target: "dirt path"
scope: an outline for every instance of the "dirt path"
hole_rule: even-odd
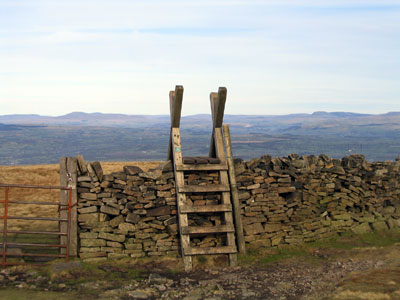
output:
[[[195,272],[185,273],[181,271],[181,260],[177,258],[170,258],[157,261],[134,262],[130,261],[112,262],[96,265],[87,265],[78,261],[67,263],[55,263],[46,268],[14,267],[0,271],[0,299],[56,299],[60,300],[81,299],[179,299],[191,300],[212,299],[303,299],[307,300],[322,299],[342,300],[347,299],[400,299],[400,243],[393,240],[393,236],[389,245],[353,247],[359,242],[352,237],[339,247],[309,246],[297,249],[288,249],[273,253],[252,253],[248,256],[240,259],[240,266],[236,268],[220,267],[226,264],[223,260],[198,259]],[[348,249],[343,245],[353,245]]]

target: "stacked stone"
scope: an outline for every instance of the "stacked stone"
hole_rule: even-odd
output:
[[[383,230],[400,225],[400,176],[399,171],[400,161],[369,164],[362,155],[355,155],[340,160],[330,158],[325,155],[315,156],[299,156],[294,154],[287,157],[273,159],[269,156],[264,156],[259,159],[254,159],[248,162],[237,161],[235,166],[239,191],[239,197],[241,201],[244,230],[246,242],[267,247],[282,244],[295,244],[313,241],[350,230],[357,233],[363,233],[373,230]]]
[[[362,155],[354,155],[340,159],[332,159],[325,155],[315,156],[301,156],[293,154],[283,158],[266,156],[246,162],[237,159],[235,166],[236,176],[246,243],[250,245],[268,247],[284,244],[296,244],[313,241],[348,231],[364,233],[374,230],[384,230],[400,226],[400,157],[395,161],[368,163]],[[87,163],[78,157],[79,168],[78,185],[78,218],[80,234],[80,257],[89,260],[99,260],[111,258],[177,254],[179,246],[176,205],[175,183],[171,162],[163,163],[157,168],[144,173],[139,167],[128,166],[121,172],[104,175],[99,162]],[[208,172],[186,173],[185,184],[194,185],[218,184],[218,172]],[[224,224],[221,215],[200,214],[189,217],[189,226],[210,226]],[[211,193],[194,193],[187,195],[188,202],[194,205],[212,205],[220,203],[220,195]],[[224,244],[222,239],[217,236],[197,236],[192,238],[193,245],[207,247]]]
[[[80,175],[78,179],[78,219],[80,231],[80,258],[92,261],[102,260],[108,258],[137,257],[160,255],[178,254],[178,246],[175,190],[171,163],[162,164],[159,168],[145,172],[140,168],[132,166],[123,167],[125,171],[104,175],[99,162],[87,163],[81,159],[79,163]]]

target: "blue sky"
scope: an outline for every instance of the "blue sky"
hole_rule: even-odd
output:
[[[168,93],[177,83],[185,87],[183,114],[209,113],[209,93],[225,85],[228,89],[227,114],[282,114],[320,111],[349,111],[367,113],[381,113],[400,110],[400,1],[376,0],[246,0],[185,1],[73,0],[66,1],[44,0],[0,0],[0,114],[35,113],[49,115],[60,115],[74,111],[137,114],[169,114]]]

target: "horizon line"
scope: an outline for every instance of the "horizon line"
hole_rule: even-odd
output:
[[[388,111],[384,113],[367,113],[348,111],[315,111],[310,113],[302,112],[297,113],[277,114],[236,114],[224,113],[225,116],[279,116],[298,115],[311,115],[321,113],[331,114],[336,113],[341,113],[363,115],[369,115],[374,116],[390,114],[396,113],[400,113],[400,109],[399,111]],[[75,111],[60,115],[52,115],[30,114],[20,114],[16,113],[14,114],[10,114],[0,115],[0,117],[13,116],[32,116],[49,117],[54,118],[61,117],[73,114],[81,114],[92,115],[96,114],[109,115],[136,116],[169,116],[169,114],[130,114],[118,113],[96,112],[92,112]],[[211,115],[211,113],[201,113],[197,114],[192,114],[182,115],[181,117],[195,116],[206,115]]]

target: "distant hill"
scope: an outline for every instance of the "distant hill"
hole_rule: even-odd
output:
[[[170,120],[169,115],[130,115],[74,112],[66,115],[57,117],[34,115],[10,115],[0,116],[0,164],[24,164],[53,163],[63,156],[83,154],[90,160],[115,161],[162,160],[166,157]],[[392,112],[377,115],[346,112],[315,112],[311,114],[272,115],[225,115],[224,123],[230,124],[234,156],[249,159],[266,154],[283,156],[292,153],[303,155],[318,155],[323,153],[333,157],[341,157],[354,153],[364,154],[369,161],[392,160],[400,154],[400,112]],[[206,114],[182,116],[181,124],[184,155],[207,155],[212,127],[211,116]]]
[[[99,126],[131,127],[140,127],[151,124],[161,123],[169,122],[169,116],[165,115],[161,116],[151,115],[134,115],[114,114],[92,113],[74,112],[66,115],[54,117],[50,116],[30,115],[8,115],[0,116],[0,123],[8,124],[47,125],[76,125]]]
[[[36,115],[0,115],[0,123],[7,124],[32,125],[67,125],[98,126],[125,127],[130,128],[156,126],[169,126],[170,119],[169,115],[135,115],[115,114],[93,113],[74,112],[65,115],[57,117]],[[367,125],[372,123],[377,124],[381,124],[396,123],[400,122],[400,112],[391,112],[384,114],[361,114],[349,112],[327,112],[320,111],[310,114],[269,115],[225,115],[225,122],[248,127],[256,126],[260,124],[270,124],[273,128],[291,124],[301,124],[307,126],[307,124],[334,124],[335,121],[347,124]],[[199,115],[182,116],[182,124],[186,124],[202,126],[208,126],[211,122],[211,117],[207,114],[197,114]]]

